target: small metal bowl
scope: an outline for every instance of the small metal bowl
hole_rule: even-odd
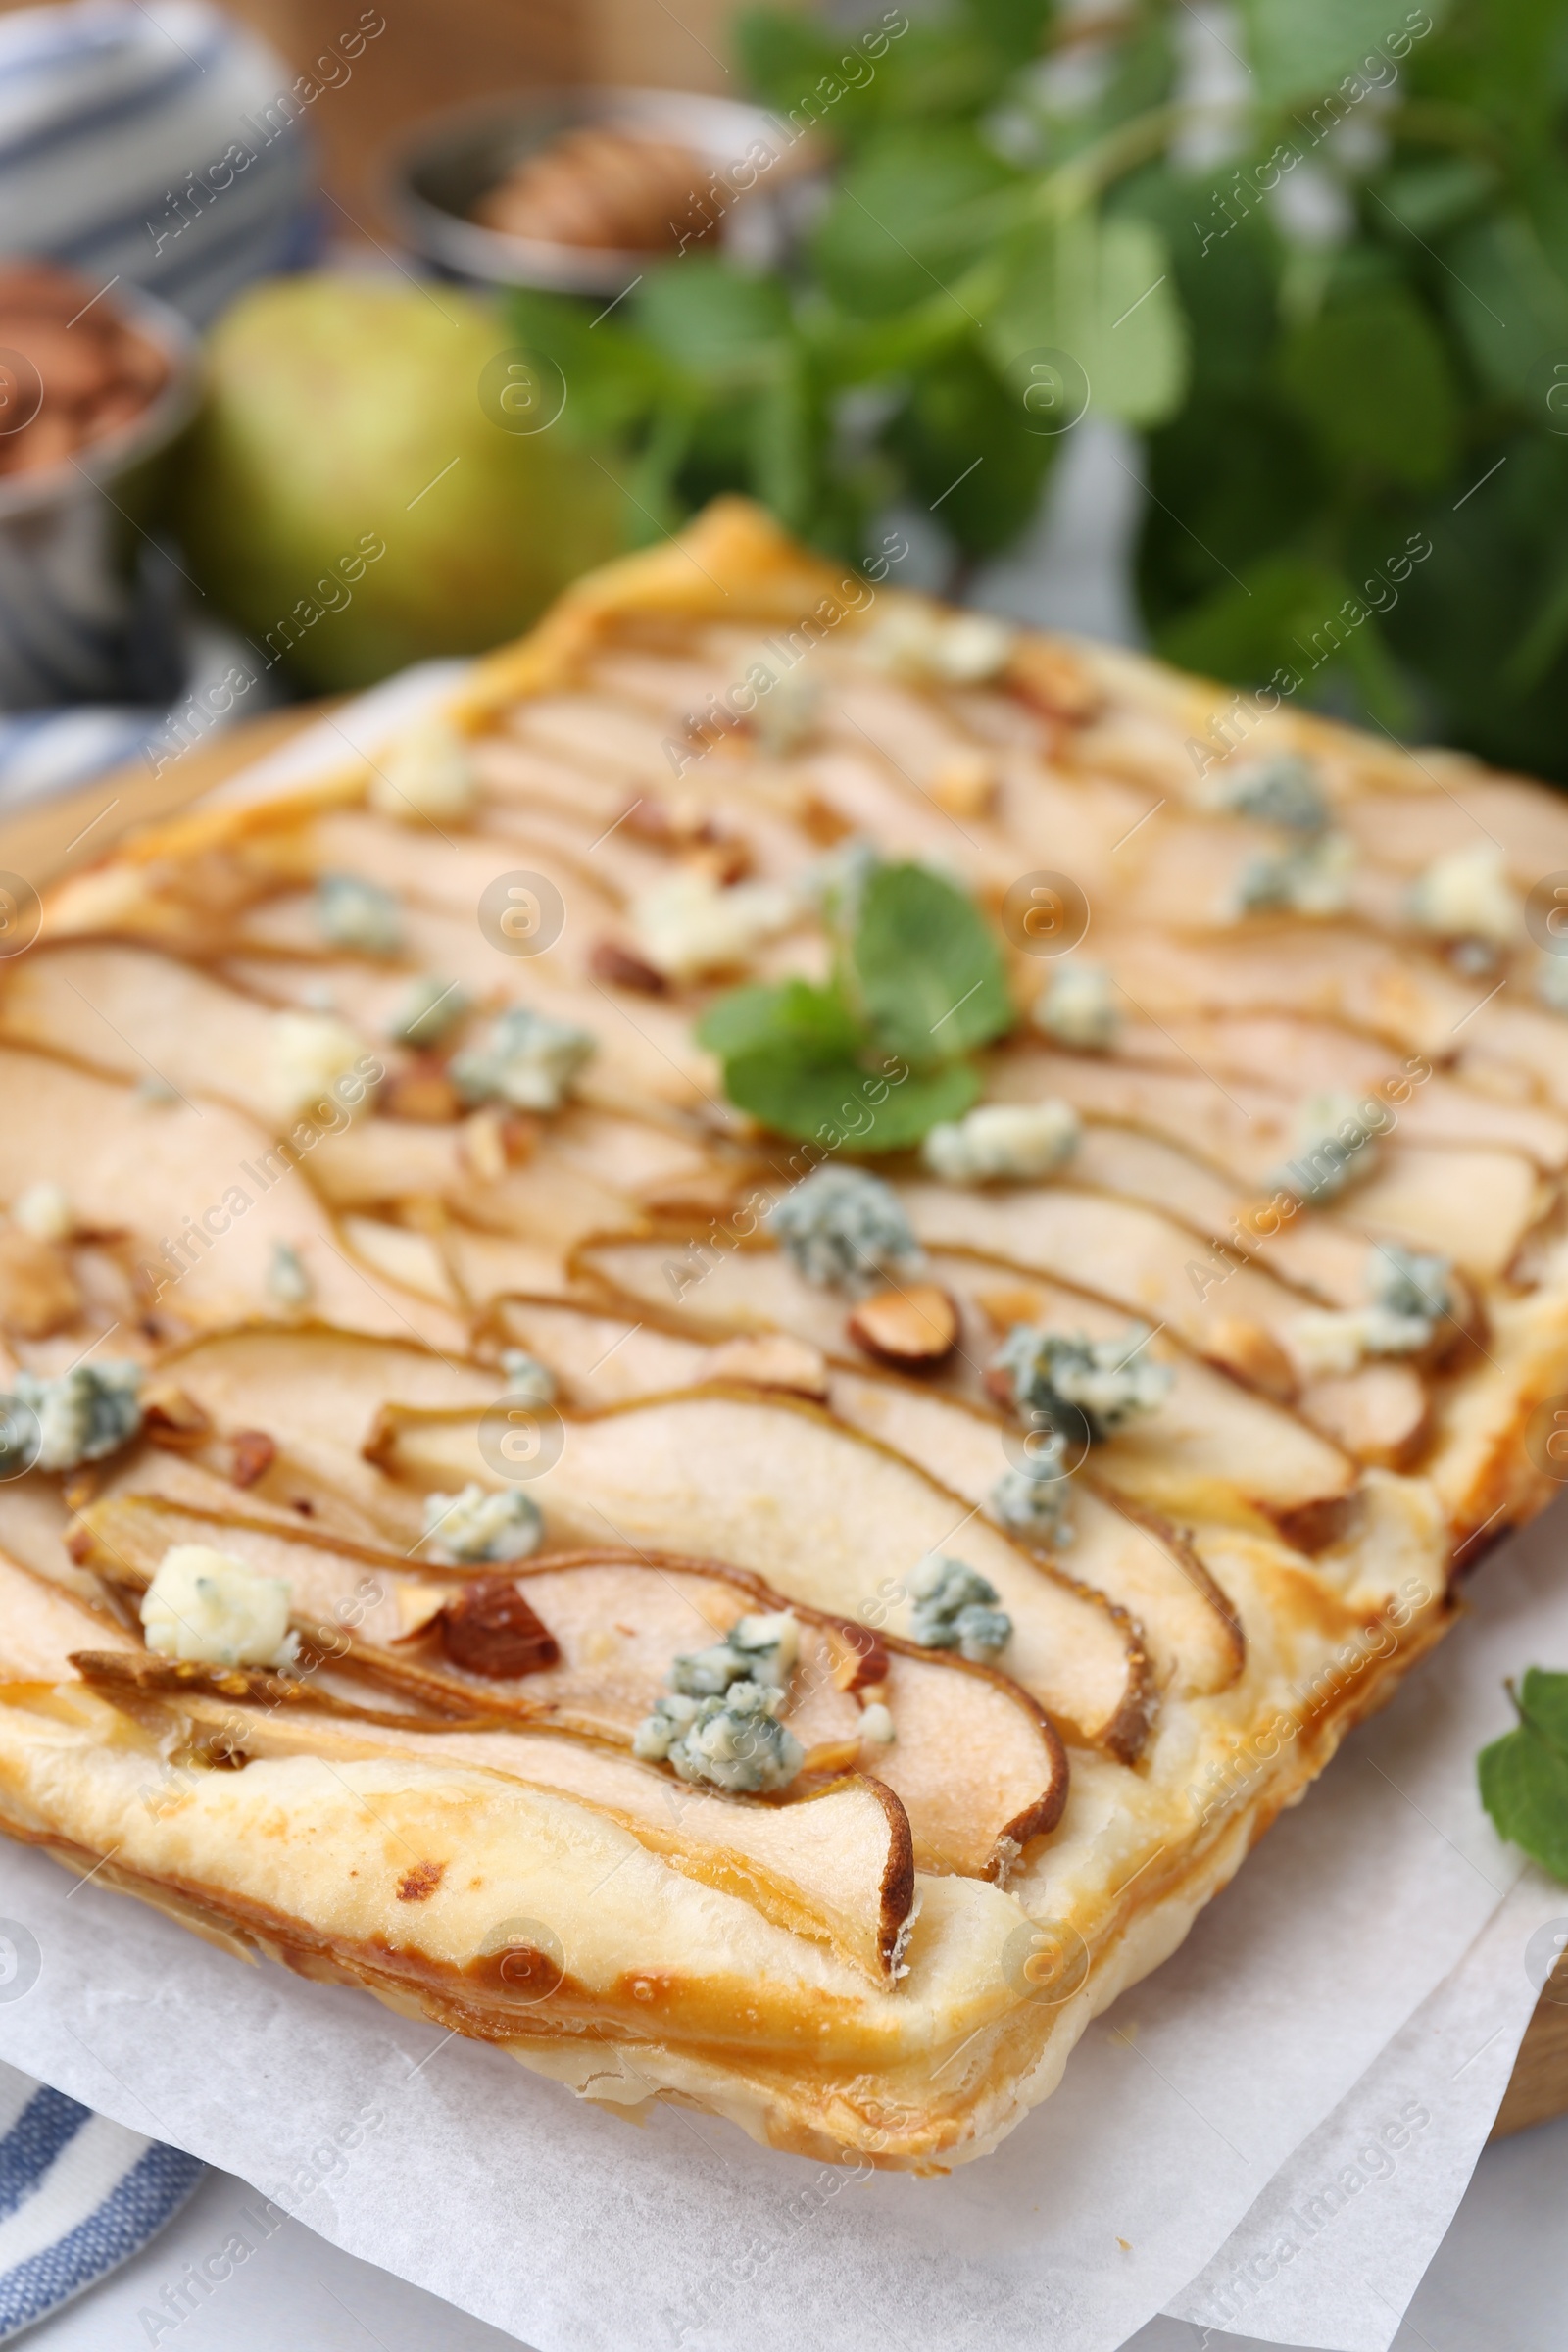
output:
[[[684,145],[726,181],[736,167],[755,170],[756,185],[713,208],[713,226],[702,236],[705,246],[741,253],[758,267],[776,261],[788,239],[793,199],[799,201],[801,153],[786,125],[750,105],[681,91],[626,88],[565,88],[467,106],[430,122],[392,161],[391,208],[403,235],[414,251],[451,275],[487,285],[527,286],[610,298],[624,291],[653,265],[673,258],[674,249],[622,250],[518,238],[482,226],[468,217],[476,203],[500,183],[516,164],[569,130],[590,125],[616,128]],[[694,188],[694,220],[701,224],[704,188]]]
[[[177,681],[178,659],[168,614],[150,614],[143,588],[147,524],[154,519],[154,463],[190,419],[198,398],[198,338],[184,319],[162,303],[122,283],[114,289],[114,309],[163,355],[168,374],[143,411],[60,464],[16,475],[0,475],[0,710],[12,711],[78,703],[153,699]]]

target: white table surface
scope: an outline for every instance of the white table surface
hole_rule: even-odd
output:
[[[256,2194],[232,2177],[214,2174],[167,2231],[124,2268],[21,2339],[29,2352],[124,2352],[153,2343],[179,2352],[504,2352],[516,2340],[337,2248],[291,2221],[175,2326],[154,2327],[146,2317],[185,2269],[220,2249]],[[1568,2352],[1568,2117],[1487,2148],[1469,2191],[1397,2336],[1395,2352]],[[1254,2342],[1161,2318],[1140,2332],[1126,2352],[1197,2352],[1204,2343],[1233,2352]]]

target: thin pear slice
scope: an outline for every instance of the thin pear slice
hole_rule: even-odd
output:
[[[1145,1636],[1161,1687],[1185,1696],[1224,1689],[1238,1678],[1246,1658],[1238,1615],[1192,1551],[1167,1527],[1140,1523],[1075,1476],[1070,1491],[1071,1543],[1056,1555],[1059,1567],[1129,1611]],[[839,1418],[922,1464],[967,1501],[989,1512],[995,1484],[1007,1462],[996,1420],[949,1397],[920,1391],[908,1383],[871,1374],[834,1371],[829,1401]]]
[[[1037,1697],[1067,1735],[1130,1759],[1144,1742],[1152,1701],[1149,1662],[1132,1631],[1104,1603],[1037,1564],[932,1478],[808,1404],[715,1390],[634,1403],[596,1417],[564,1417],[561,1452],[528,1483],[553,1544],[620,1544],[706,1554],[754,1570],[785,1594],[834,1614],[907,1634],[912,1611],[907,1580],[926,1553],[951,1549],[991,1581],[1015,1629],[1002,1660],[1004,1670]],[[479,1446],[477,1416],[418,1413],[391,1407],[375,1442],[376,1456],[393,1475],[427,1490],[476,1481],[490,1489],[503,1485]]]
[[[1170,1528],[1136,1520],[1105,1500],[1079,1474],[1071,1489],[1072,1541],[1058,1561],[1071,1575],[1132,1613],[1145,1636],[1160,1686],[1181,1694],[1223,1689],[1240,1674],[1246,1653],[1237,1615],[1185,1543]],[[703,1344],[564,1302],[513,1299],[500,1310],[500,1328],[550,1365],[576,1403],[598,1408],[712,1379],[719,1369]],[[833,1366],[827,1371],[828,1404],[840,1420],[901,1452],[979,1508],[990,1512],[993,1489],[1006,1465],[1002,1427],[993,1415],[891,1375]]]
[[[210,1328],[280,1313],[270,1283],[279,1244],[298,1254],[310,1282],[312,1309],[347,1327],[369,1332],[413,1332],[445,1347],[461,1346],[461,1327],[440,1309],[355,1267],[304,1173],[308,1152],[293,1164],[261,1128],[217,1102],[150,1102],[131,1087],[30,1051],[0,1047],[0,1093],[26,1114],[0,1123],[0,1197],[12,1200],[40,1180],[60,1185],[79,1225],[105,1232],[129,1232],[152,1306],[172,1330]]]
[[[172,1543],[209,1544],[291,1584],[296,1626],[330,1677],[368,1678],[416,1711],[514,1721],[624,1749],[662,1690],[674,1656],[711,1645],[741,1615],[788,1608],[784,1597],[745,1572],[683,1560],[615,1554],[536,1562],[510,1572],[563,1652],[558,1666],[514,1681],[466,1673],[443,1656],[432,1616],[457,1588],[451,1571],[410,1572],[407,1563],[371,1549],[321,1542],[240,1513],[206,1512],[136,1494],[92,1505],[78,1524],[77,1550],[108,1582],[139,1594]],[[801,1609],[802,1651],[783,1715],[807,1751],[808,1772],[859,1768],[899,1789],[909,1812],[919,1867],[977,1876],[1002,1876],[1026,1842],[1055,1826],[1067,1794],[1067,1763],[1060,1741],[1038,1704],[1004,1675],[882,1637],[884,1649],[867,1660],[835,1620]],[[849,1682],[869,1671],[894,1722],[892,1743],[870,1738]]]
[[[1176,1021],[1168,1029],[1142,1022],[1129,1023],[1117,1045],[1119,1062],[1164,1068],[1192,1078],[1196,1069],[1216,1077],[1249,1104],[1251,1088],[1296,1099],[1312,1092],[1348,1092],[1359,1096],[1388,1087],[1403,1137],[1425,1143],[1463,1146],[1488,1145],[1523,1153],[1544,1171],[1555,1172],[1568,1163],[1568,1121],[1548,1108],[1476,1089],[1439,1071],[1418,1080],[1403,1070],[1404,1057],[1378,1041],[1334,1024],[1260,1015]],[[1080,1057],[1047,1054],[1055,1069],[1067,1062],[1083,1067]]]
[[[1286,1223],[1265,1215],[1262,1231],[1249,1219],[1257,1206],[1256,1196],[1163,1137],[1137,1126],[1097,1118],[1087,1120],[1070,1166],[1074,1181],[1156,1207],[1205,1237],[1253,1257],[1279,1279],[1333,1306],[1363,1304],[1366,1287],[1367,1245],[1364,1237],[1319,1213],[1303,1211]],[[1005,1099],[1006,1086],[999,1081],[998,1099]]]
[[[100,1601],[96,1606],[0,1553],[0,1682],[59,1682],[71,1679],[73,1653],[88,1648],[106,1651],[138,1651],[141,1645],[116,1620]]]
[[[1147,1019],[1223,1011],[1329,1018],[1385,1037],[1407,1052],[1443,1058],[1453,1052],[1460,1021],[1474,1013],[1487,993],[1486,983],[1463,984],[1433,955],[1347,923],[1303,923],[1287,918],[1240,926],[1234,935],[1184,936],[1147,926],[1109,926],[1097,932],[1096,957],[1114,972],[1128,1008]]]
[[[915,1865],[907,1819],[887,1787],[862,1776],[845,1779],[787,1807],[760,1806],[694,1790],[626,1755],[539,1730],[458,1728],[416,1716],[401,1722],[343,1701],[290,1711],[277,1703],[251,1705],[222,1690],[223,1677],[192,1678],[159,1660],[85,1655],[77,1663],[89,1686],[141,1720],[181,1734],[186,1747],[219,1742],[225,1757],[317,1756],[330,1763],[393,1755],[470,1764],[572,1796],[615,1818],[645,1846],[686,1876],[749,1902],[775,1925],[829,1944],[877,1983],[893,1982],[899,1934],[913,1904]]]
[[[357,1521],[410,1552],[423,1532],[418,1509],[363,1457],[361,1449],[388,1398],[431,1405],[471,1404],[481,1410],[498,1399],[505,1386],[500,1372],[395,1340],[378,1340],[317,1325],[290,1329],[250,1326],[201,1340],[167,1359],[165,1374],[206,1411],[220,1434],[212,1450],[196,1458],[221,1476],[230,1432],[257,1431],[272,1439],[277,1458],[246,1492],[286,1509],[307,1501],[328,1528],[339,1527],[344,1506]],[[142,1467],[154,1459],[151,1448],[121,1479],[147,1484]]]
[[[172,956],[117,942],[69,942],[18,960],[0,972],[0,1034],[9,1042],[59,1054],[104,1073],[134,1082],[152,1074],[184,1094],[226,1101],[272,1131],[293,1124],[285,1104],[279,1105],[276,1014]]]
[[[1214,1518],[1289,1513],[1348,1495],[1356,1482],[1352,1461],[1295,1417],[1185,1354],[1171,1353],[1174,1384],[1160,1410],[1128,1425],[1094,1450],[1095,1476],[1162,1515]],[[840,1358],[849,1357],[844,1298],[801,1281],[783,1254],[766,1243],[721,1250],[705,1241],[609,1236],[583,1248],[572,1262],[583,1277],[595,1281],[631,1326],[643,1317],[713,1342],[737,1332],[784,1330]],[[983,1396],[978,1375],[1009,1323],[1033,1321],[1102,1339],[1126,1333],[1127,1313],[1089,1294],[1032,1276],[1024,1281],[1015,1262],[975,1251],[932,1250],[924,1272],[957,1300],[964,1314],[960,1344],[941,1381],[976,1401]]]
[[[1002,1064],[999,1089],[1012,1100],[1061,1096],[1082,1113],[1133,1122],[1200,1152],[1255,1194],[1271,1194],[1290,1180],[1281,1174],[1298,1151],[1298,1099],[1177,1070],[1150,1070],[1091,1056],[1032,1054]],[[1537,1159],[1519,1149],[1491,1144],[1484,1101],[1473,1117],[1473,1139],[1460,1140],[1457,1111],[1446,1145],[1406,1139],[1401,1109],[1389,1112],[1395,1127],[1377,1146],[1368,1175],[1348,1187],[1335,1205],[1343,1222],[1403,1232],[1410,1241],[1454,1254],[1439,1235],[1451,1235],[1456,1222],[1450,1202],[1456,1199],[1471,1212],[1469,1222],[1488,1236],[1466,1249],[1461,1259],[1468,1271],[1489,1274],[1511,1257],[1538,1211]],[[1407,1221],[1401,1229],[1391,1222],[1396,1206]],[[1418,1175],[1410,1182],[1405,1164],[1413,1159]]]

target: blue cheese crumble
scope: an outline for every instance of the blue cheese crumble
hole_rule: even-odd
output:
[[[869,1290],[892,1274],[912,1272],[922,1264],[922,1255],[901,1201],[888,1183],[861,1170],[825,1165],[803,1180],[775,1203],[767,1218],[768,1227],[801,1277],[814,1286],[856,1293]]]
[[[329,944],[373,956],[396,956],[404,942],[403,912],[396,897],[384,887],[355,874],[326,872],[318,880],[316,896],[316,917],[321,934]]]
[[[1296,1192],[1302,1200],[1317,1204],[1336,1197],[1348,1184],[1369,1172],[1375,1157],[1378,1127],[1366,1115],[1368,1106],[1346,1093],[1310,1097],[1298,1113],[1294,1157],[1271,1176],[1271,1185]],[[1380,1110],[1381,1121],[1387,1123],[1387,1110]]]
[[[394,1042],[423,1049],[435,1046],[471,1008],[471,1000],[458,983],[427,973],[413,981],[392,1012],[387,1024],[387,1035]]]
[[[508,1348],[501,1351],[500,1362],[510,1397],[536,1404],[552,1404],[556,1395],[556,1379],[549,1367],[523,1348]]]
[[[683,1781],[708,1783],[733,1793],[757,1793],[783,1788],[798,1775],[805,1761],[805,1748],[778,1717],[799,1652],[800,1627],[792,1612],[742,1615],[721,1641],[702,1650],[677,1656],[669,1672],[670,1690],[661,1696],[634,1736],[633,1752],[644,1761],[668,1762]]]
[[[633,1753],[644,1761],[668,1763],[683,1782],[709,1784],[732,1793],[760,1793],[782,1788],[797,1777],[805,1761],[805,1749],[788,1728],[777,1720],[784,1693],[777,1688],[743,1679],[731,1683],[723,1692],[698,1697],[678,1691],[662,1695],[633,1738]]]
[[[1397,1245],[1377,1245],[1369,1253],[1366,1284],[1370,1303],[1358,1309],[1305,1312],[1293,1319],[1288,1336],[1293,1353],[1308,1379],[1351,1374],[1367,1358],[1421,1354],[1431,1344],[1439,1321],[1452,1313],[1453,1293],[1449,1260],[1438,1254],[1414,1251]]]
[[[98,1365],[80,1364],[53,1379],[19,1370],[10,1394],[0,1398],[0,1474],[9,1475],[33,1467],[52,1472],[71,1470],[118,1450],[139,1433],[142,1417],[139,1399],[143,1368],[132,1361],[111,1361]]]
[[[973,1109],[960,1121],[939,1123],[924,1139],[921,1155],[927,1167],[942,1180],[956,1184],[976,1184],[992,1181],[1039,1181],[1058,1170],[1076,1152],[1083,1132],[1076,1112],[1064,1102],[1050,1100],[1030,1104],[986,1104]]]
[[[297,1250],[284,1240],[273,1240],[265,1281],[268,1296],[274,1305],[286,1312],[298,1313],[310,1302],[314,1288],[311,1277]]]
[[[1265,854],[1247,860],[1235,884],[1235,910],[1240,913],[1281,910],[1322,919],[1344,913],[1350,903],[1350,888],[1357,856],[1349,835],[1329,831],[1276,855]]]
[[[262,1575],[236,1556],[200,1544],[170,1546],[141,1601],[140,1617],[149,1650],[161,1656],[223,1667],[254,1665],[287,1669],[296,1663],[300,1638],[287,1627],[292,1594],[286,1579]]]
[[[792,1613],[742,1615],[721,1642],[696,1652],[676,1655],[668,1679],[673,1690],[695,1697],[721,1695],[735,1683],[745,1680],[783,1691],[799,1655],[800,1626]]]
[[[910,1638],[923,1646],[956,1650],[967,1660],[986,1663],[998,1656],[1012,1638],[1012,1620],[998,1605],[1000,1595],[990,1582],[961,1559],[932,1551],[913,1570],[907,1587],[913,1605],[910,1621]]]
[[[1315,766],[1298,754],[1283,754],[1271,760],[1250,764],[1230,777],[1218,779],[1213,804],[1226,811],[1305,835],[1327,831],[1331,808]]]
[[[449,1073],[461,1096],[471,1105],[497,1100],[522,1110],[548,1112],[557,1111],[577,1075],[597,1049],[597,1039],[588,1031],[517,1004],[499,1015],[479,1044],[454,1056]]]
[[[434,1493],[424,1497],[424,1533],[420,1547],[426,1560],[445,1565],[505,1564],[532,1555],[543,1537],[543,1518],[535,1502],[516,1489],[492,1492],[471,1481],[457,1494]]]
[[[1042,1428],[1032,1436],[1027,1450],[1027,1465],[1006,1468],[991,1491],[991,1509],[1004,1526],[1033,1545],[1061,1550],[1074,1540],[1069,1501],[1068,1468],[1064,1439],[1058,1430]]]
[[[1016,1407],[1026,1423],[1063,1438],[1082,1430],[1096,1444],[1135,1419],[1160,1408],[1175,1380],[1171,1367],[1150,1360],[1142,1351],[1150,1334],[1134,1326],[1118,1337],[1094,1340],[1083,1334],[1054,1334],[1037,1326],[1018,1324],[992,1359],[992,1369],[1006,1376]]]
[[[1057,968],[1034,1004],[1030,1016],[1034,1025],[1057,1044],[1079,1052],[1109,1052],[1115,1045],[1121,1022],[1114,982],[1108,968],[1096,963],[1065,961]]]

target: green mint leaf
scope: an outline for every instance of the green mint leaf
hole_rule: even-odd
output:
[[[1499,1835],[1519,1846],[1556,1879],[1568,1884],[1568,1754],[1526,1724],[1522,1725],[1482,1750],[1477,1762],[1481,1798]],[[1545,1678],[1560,1684],[1568,1681],[1568,1676]]]
[[[799,979],[773,985],[748,985],[729,992],[710,1005],[696,1027],[699,1043],[726,1059],[785,1048],[852,1059],[860,1041],[856,1023],[836,988],[818,988]]]
[[[954,1060],[1010,1028],[1015,1020],[1001,951],[982,914],[963,891],[917,863],[881,865],[868,877],[860,894],[851,957],[868,1022],[881,1044],[918,1069]]]
[[[1457,460],[1461,424],[1457,386],[1444,344],[1425,308],[1404,287],[1381,286],[1328,307],[1286,338],[1279,363],[1284,397],[1312,432],[1329,466],[1417,487],[1446,478]]]
[[[1086,373],[1093,407],[1141,428],[1161,422],[1178,408],[1189,372],[1188,339],[1181,310],[1170,282],[1170,251],[1155,224],[1127,213],[1100,220],[1090,213],[1077,212],[1017,241],[1015,262],[985,328],[986,349],[1004,376],[1023,356],[1042,347],[1066,352]]]
[[[1401,28],[1400,18],[1382,0],[1319,0],[1304,9],[1298,0],[1243,0],[1242,21],[1252,78],[1250,94],[1259,100],[1287,100],[1318,95],[1339,83]],[[1439,0],[1425,10],[1407,12],[1403,24],[1442,19],[1449,12]]]
[[[1518,1695],[1517,1703],[1524,1722],[1530,1729],[1568,1759],[1568,1673],[1549,1671],[1532,1667],[1525,1674]]]
[[[979,1096],[981,1082],[968,1064],[958,1063],[929,1075],[918,1075],[891,1056],[885,1067],[866,1066],[848,1054],[813,1048],[803,1040],[774,1040],[767,1047],[735,1055],[725,1061],[724,1078],[729,1099],[740,1108],[785,1136],[820,1142],[851,1155],[861,1156],[910,1149],[936,1124],[960,1117]]]

